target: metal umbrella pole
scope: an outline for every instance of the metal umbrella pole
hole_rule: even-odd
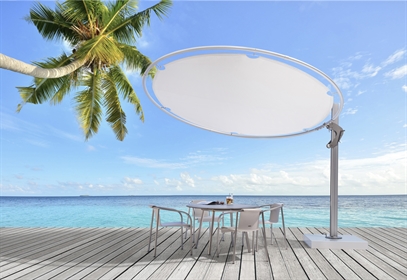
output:
[[[325,237],[331,239],[342,239],[338,234],[338,175],[339,171],[338,166],[338,144],[344,132],[344,130],[338,125],[339,117],[337,117],[326,127],[331,130],[331,141],[326,146],[331,149],[330,168],[330,235]],[[334,116],[338,108],[338,104],[333,104],[332,115]]]

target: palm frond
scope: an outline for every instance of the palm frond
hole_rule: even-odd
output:
[[[22,99],[22,103],[18,105],[17,109],[18,113],[22,108],[24,104],[29,103],[36,104],[40,104],[48,100],[51,100],[51,104],[56,104],[62,101],[65,95],[71,90],[71,86],[76,85],[77,79],[74,77],[78,75],[79,69],[70,74],[59,78],[48,78],[50,79],[42,78],[35,78],[34,82],[31,86],[27,87],[17,87],[18,90]],[[62,55],[56,58],[49,58],[44,61],[46,62],[34,62],[34,64],[43,68],[53,68],[62,66],[70,64],[71,60],[66,54],[62,54]]]
[[[97,70],[95,73],[89,73],[83,77],[83,84],[86,88],[82,91],[78,92],[75,98],[76,104],[76,109],[80,123],[85,135],[85,139],[87,140],[97,133],[99,128],[102,116],[102,108],[101,103],[103,95],[101,85],[101,76]]]
[[[127,129],[125,125],[126,123],[126,115],[121,106],[120,100],[118,94],[118,90],[116,86],[115,76],[110,72],[106,72],[104,76],[102,87],[104,91],[104,107],[106,110],[106,120],[110,125],[116,136],[117,140],[123,141],[127,133]]]
[[[69,20],[74,23],[80,22],[84,24],[88,24],[92,25],[97,17],[99,12],[102,10],[104,5],[102,1],[98,0],[91,0],[93,1],[85,0],[65,0],[63,4],[62,4],[64,16]]]
[[[96,60],[101,63],[107,65],[119,63],[123,60],[124,56],[122,52],[118,47],[114,40],[105,36],[97,36],[82,44],[75,54],[80,59],[85,59],[89,61]]]
[[[155,13],[160,20],[165,16],[166,16],[172,4],[172,0],[162,0],[158,3],[148,8],[125,19],[121,22],[115,26],[113,26],[106,32],[110,34],[114,34],[115,38],[122,38],[126,36],[126,31],[127,33],[130,26],[139,38],[142,33],[142,29],[145,25],[149,26],[150,22],[150,16],[151,12]]]
[[[109,76],[112,77],[116,84],[116,86],[120,95],[128,102],[134,105],[135,110],[138,115],[139,115],[139,120],[144,121],[144,114],[142,109],[141,104],[130,82],[125,74],[121,69],[120,67],[116,66],[112,67],[109,72]]]
[[[30,10],[30,14],[26,18],[27,21],[33,23],[36,27],[39,32],[45,39],[50,40],[57,40],[66,39],[71,41],[70,39],[75,37],[74,32],[70,29],[71,23],[66,20],[62,14],[59,8],[61,6],[57,5],[56,11],[54,11],[40,3],[36,3],[32,9]]]
[[[128,69],[133,70],[139,71],[141,75],[145,75],[144,74],[148,67],[151,63],[151,60],[140,52],[138,50],[136,47],[127,45],[125,44],[119,44],[119,48],[120,48],[124,55],[124,62],[125,62]],[[149,75],[153,78],[156,71],[154,67],[150,72]]]
[[[116,33],[110,33],[109,31],[119,25],[131,15],[137,12],[137,1],[133,0],[127,0],[125,1],[117,1],[113,3],[108,3],[108,13],[104,16],[104,20],[103,24],[104,28],[101,33],[103,34],[107,32],[113,36],[117,41],[129,44],[135,44],[135,38],[134,33],[131,26],[125,26],[121,32]]]

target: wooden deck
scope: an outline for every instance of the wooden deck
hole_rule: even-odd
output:
[[[302,240],[303,233],[325,233],[327,229],[317,228],[287,228],[288,249],[285,248],[281,229],[274,229],[278,241],[272,245],[268,235],[268,257],[259,235],[259,250],[253,255],[245,250],[241,255],[241,242],[237,247],[236,263],[232,264],[231,259],[233,251],[229,253],[230,235],[225,235],[225,241],[221,243],[220,257],[216,258],[216,247],[210,257],[207,252],[208,232],[203,232],[198,248],[193,250],[193,257],[189,253],[189,242],[185,241],[184,250],[180,250],[179,229],[161,229],[159,233],[159,244],[157,248],[157,257],[153,258],[153,251],[147,252],[149,230],[145,228],[0,228],[0,279],[165,279],[378,279],[407,279],[407,228],[342,228],[340,234],[358,235],[369,242],[368,250],[349,250],[309,249]]]

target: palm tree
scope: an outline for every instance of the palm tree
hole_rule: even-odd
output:
[[[38,2],[31,10],[27,20],[35,25],[42,36],[48,40],[66,40],[73,48],[72,54],[63,53],[59,57],[49,58],[42,62],[35,62],[36,70],[52,70],[43,76],[34,78],[33,84],[28,87],[18,87],[23,102],[17,106],[18,113],[25,103],[40,104],[48,100],[52,104],[59,104],[67,94],[75,90],[76,110],[87,141],[98,131],[104,113],[118,140],[122,141],[127,133],[126,122],[126,115],[121,105],[121,99],[132,104],[141,121],[144,121],[144,115],[137,95],[122,69],[123,65],[129,69],[139,71],[143,75],[151,62],[148,57],[139,52],[135,45],[136,41],[142,34],[142,28],[150,23],[150,16],[152,12],[160,19],[165,16],[172,4],[171,0],[163,0],[147,9],[137,13],[137,2],[133,0],[118,0],[114,2],[107,2],[99,0],[67,0],[62,3],[57,2],[54,11]],[[147,74],[154,76],[154,70]],[[0,57],[5,61],[9,57]]]

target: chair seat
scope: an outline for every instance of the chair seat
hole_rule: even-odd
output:
[[[212,216],[204,216],[202,220],[202,222],[212,222]],[[214,219],[215,222],[219,222],[220,221],[220,217],[219,216],[215,216]],[[194,218],[200,222],[201,220],[201,218],[200,217],[196,217]]]
[[[161,226],[164,227],[181,227],[179,226],[187,227],[191,227],[191,225],[183,222],[182,223],[180,222],[168,222],[164,223],[161,223]]]
[[[220,229],[222,233],[230,232],[234,232],[235,231],[235,227],[221,227]]]

